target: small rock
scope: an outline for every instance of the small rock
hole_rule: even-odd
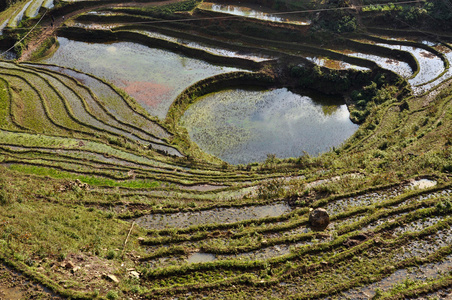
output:
[[[143,242],[144,242],[145,238],[141,237],[137,237],[139,238],[137,239],[140,243]]]
[[[110,274],[106,275],[104,277],[109,280],[115,283],[119,283],[119,279],[114,275]]]
[[[326,210],[322,208],[319,208],[312,210],[309,216],[309,222],[311,226],[315,229],[323,230],[327,227],[330,221],[329,216]]]
[[[75,268],[75,266],[73,262],[72,261],[68,261],[65,265],[64,267],[67,269],[71,269]]]
[[[71,274],[72,272],[73,274],[77,272],[80,268],[81,267],[77,266],[75,267],[71,270]]]
[[[139,279],[140,275],[137,271],[131,271],[130,274],[131,276],[136,278]]]

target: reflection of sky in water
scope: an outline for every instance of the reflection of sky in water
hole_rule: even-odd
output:
[[[186,87],[204,78],[219,74],[239,70],[234,68],[215,66],[200,60],[193,59],[163,50],[151,48],[138,44],[127,42],[104,44],[88,43],[69,40],[65,38],[58,38],[60,46],[53,56],[45,60],[45,62],[75,68],[87,73],[95,75],[113,83],[124,90],[133,97],[152,115],[164,118],[171,103]]]
[[[200,6],[200,8],[234,15],[258,19],[266,21],[292,23],[302,25],[310,25],[310,20],[292,15],[285,15],[277,13],[269,13],[265,12],[249,7],[230,5],[218,4],[203,2]]]
[[[239,52],[211,46],[206,44],[190,41],[185,39],[177,38],[155,32],[146,31],[140,30],[131,30],[131,31],[146,35],[153,38],[161,39],[172,42],[182,44],[188,47],[203,50],[210,53],[222,56],[231,57],[235,57],[248,59],[256,61],[263,61],[271,59],[275,59],[269,56],[261,55],[257,55],[249,53],[243,53]]]
[[[401,61],[375,55],[368,54],[356,52],[352,52],[347,54],[347,55],[361,58],[373,61],[383,68],[393,71],[399,75],[405,78],[411,77],[413,73],[408,63]]]
[[[430,89],[439,84],[443,81],[451,77],[452,75],[452,66],[450,66],[448,70],[439,78],[430,83],[418,87],[414,87],[413,90],[418,94],[425,92]],[[447,48],[448,47],[438,45],[434,43],[430,42],[429,45],[431,46],[435,46],[436,49],[440,52],[444,54],[449,63],[452,63],[452,53],[451,49]]]
[[[392,45],[380,43],[377,43],[377,45],[382,46],[393,49],[396,49],[409,52],[418,60],[420,66],[420,70],[418,74],[413,78],[408,80],[411,85],[413,86],[425,83],[433,79],[439,75],[444,71],[444,65],[442,60],[437,56],[432,53],[425,50],[421,48],[417,48],[409,46],[397,45]]]
[[[264,218],[265,217],[276,217],[287,213],[291,210],[290,206],[284,203],[275,203],[275,204],[260,206],[254,206],[235,208],[218,208],[210,210],[191,212],[182,212],[170,214],[157,214],[147,215],[140,217],[135,220],[136,223],[144,228],[151,229],[162,229],[166,227],[175,227],[182,228],[197,225],[217,223],[233,223],[247,220]]]
[[[350,64],[346,62],[331,59],[322,57],[307,57],[305,58],[319,66],[326,67],[332,69],[342,70],[349,69],[353,69],[365,71],[370,69],[368,68]]]
[[[190,107],[182,118],[181,122],[187,129],[192,139],[205,151],[233,164],[246,163],[265,160],[268,154],[275,154],[279,157],[298,157],[305,151],[313,155],[328,151],[331,147],[339,145],[357,130],[358,126],[349,121],[349,113],[345,104],[337,105],[342,100],[336,99],[336,104],[332,104],[330,98],[317,103],[307,96],[302,96],[291,92],[286,89],[277,89],[270,91],[229,90],[206,96]]]

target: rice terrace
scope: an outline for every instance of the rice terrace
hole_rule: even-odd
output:
[[[0,6],[0,299],[418,299],[452,299],[452,1],[446,0],[4,0]]]

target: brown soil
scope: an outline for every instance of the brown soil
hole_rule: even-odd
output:
[[[62,298],[52,293],[52,292],[41,285],[35,284],[30,281],[24,276],[17,272],[10,269],[2,264],[0,264],[0,300],[8,300],[31,299],[62,299]]]

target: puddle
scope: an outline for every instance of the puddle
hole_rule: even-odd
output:
[[[283,88],[271,90],[230,89],[204,96],[197,102],[189,107],[181,119],[181,125],[187,128],[190,138],[200,146],[204,151],[232,164],[244,164],[252,162],[264,161],[268,154],[275,154],[278,158],[300,157],[305,151],[311,155],[317,155],[341,144],[358,129],[358,125],[354,124],[350,121],[348,109],[341,98],[327,97],[320,94],[304,93],[300,95]]]
[[[310,25],[311,21],[307,18],[303,18],[294,14],[286,14],[277,12],[262,6],[247,4],[247,6],[241,6],[222,4],[212,3],[206,2],[202,2],[199,7],[202,9],[207,10],[239,16],[273,22],[278,22],[295,24],[300,25]]]
[[[198,252],[196,253],[190,254],[187,259],[188,263],[199,263],[210,262],[216,260],[216,256],[213,254]]]
[[[0,264],[0,299],[3,300],[34,299],[63,299],[48,288],[38,283],[35,283],[29,280],[21,273],[9,267]],[[39,274],[40,272],[38,267]]]
[[[422,179],[418,180],[411,182],[409,187],[407,188],[416,189],[424,189],[433,187],[437,185],[437,181],[433,180],[425,179]]]
[[[121,88],[128,94],[135,98],[136,101],[152,115],[163,119],[174,99],[187,87],[202,79],[215,75],[240,70],[235,68],[217,66],[209,64],[200,60],[190,58],[167,51],[147,47],[139,44],[127,42],[119,42],[107,44],[100,44],[75,41],[59,37],[60,46],[53,56],[44,60],[44,62],[78,69],[109,81]]]
[[[326,67],[332,69],[341,70],[352,69],[364,71],[371,70],[368,68],[350,64],[349,63],[337,60],[330,59],[325,57],[319,57],[313,56],[315,57],[307,57],[305,58],[319,66],[324,67]]]
[[[135,220],[137,224],[147,229],[162,229],[170,227],[181,228],[198,225],[220,223],[233,223],[248,220],[270,217],[275,217],[291,212],[291,207],[284,203],[278,203],[276,204],[261,206],[255,206],[236,208],[221,208],[210,210],[194,212],[183,212],[171,214],[154,214],[141,217]]]
[[[5,300],[12,300],[23,299],[24,297],[23,293],[19,287],[11,288],[4,288],[0,287],[0,299]]]

